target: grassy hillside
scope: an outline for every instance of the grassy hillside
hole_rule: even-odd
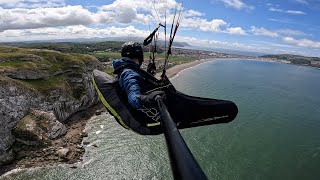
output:
[[[107,62],[112,60],[121,58],[121,48],[124,42],[110,41],[104,42],[81,43],[66,42],[56,43],[13,43],[10,45],[17,47],[29,48],[34,49],[47,49],[57,51],[64,53],[71,53],[88,54],[93,56],[103,62]],[[159,41],[158,47],[157,52],[158,50],[157,59],[164,59],[164,52],[163,42]],[[194,60],[193,58],[185,58],[170,56],[171,62],[188,62]],[[149,60],[149,46],[144,47],[145,55],[145,60]],[[173,45],[184,46],[177,43]],[[185,43],[183,44],[189,46],[189,45]],[[179,43],[182,44],[184,43]]]
[[[92,55],[96,57],[100,60],[101,59],[105,59],[105,61],[109,61],[113,59],[120,59],[121,57],[121,53],[119,52],[111,52],[99,51],[92,54]],[[187,57],[171,56],[171,54],[169,58],[170,62],[178,63],[181,62],[189,62],[194,60],[194,58]],[[163,53],[156,53],[156,60],[163,61],[164,61],[165,57],[165,54]],[[149,54],[150,53],[146,52],[144,54],[144,60],[147,61],[149,60]]]
[[[307,57],[298,55],[284,54],[281,54],[277,55],[265,55],[260,57],[270,58],[274,58],[280,60],[284,60],[289,61],[293,64],[301,65],[305,65],[312,66],[312,61],[320,61],[320,58],[316,57]]]
[[[71,65],[83,67],[89,62],[96,58],[102,62],[107,62],[103,69],[106,72],[112,74],[114,70],[111,65],[112,60],[121,58],[121,53],[120,53],[123,42],[106,41],[108,42],[77,43],[16,43],[10,44],[16,47],[0,46],[0,73],[2,69],[34,69],[35,72],[55,73],[71,69],[76,72],[76,68]],[[193,57],[183,57],[170,55],[168,67],[169,68],[176,64],[187,63],[196,59]],[[161,71],[165,56],[164,48],[159,45],[157,51],[156,58],[157,70]],[[144,50],[145,51],[144,55],[145,63],[148,63],[149,59],[149,47],[145,47]],[[31,80],[27,82],[34,85],[43,83],[38,83]],[[56,79],[46,79],[52,81],[64,82]],[[40,86],[37,87],[39,90]]]
[[[96,65],[100,63],[95,57],[88,55],[69,53],[70,54],[49,50],[29,49],[6,46],[0,46],[0,75],[4,76],[8,76],[15,80],[33,88],[43,93],[47,93],[54,89],[58,89],[71,90],[74,97],[79,98],[84,91],[83,87],[80,85],[72,82],[72,79],[77,78],[82,78],[82,73],[86,72],[88,67]],[[18,75],[23,73],[27,74],[26,77],[32,76],[33,75],[40,78],[14,78],[16,73]]]
[[[114,52],[120,50],[122,45],[124,42],[109,41],[107,42],[102,42],[82,43],[65,42],[57,43],[14,43],[10,44],[10,45],[18,47],[36,49],[48,49],[58,51],[65,53],[75,53],[88,54],[97,51],[103,51],[107,50],[114,51]]]

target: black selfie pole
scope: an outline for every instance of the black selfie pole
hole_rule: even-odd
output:
[[[157,96],[156,99],[159,108],[162,121],[162,125],[166,141],[172,170],[173,174],[175,180],[203,180],[207,179],[203,171],[197,162],[194,157],[181,135],[172,119],[163,101],[161,96]]]

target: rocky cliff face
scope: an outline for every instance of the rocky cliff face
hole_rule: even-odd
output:
[[[45,51],[47,60],[39,57],[34,60],[32,58],[24,59],[22,63],[30,63],[22,66],[16,62],[11,59],[1,62],[0,60],[0,152],[0,165],[7,163],[14,159],[14,155],[12,151],[11,147],[15,140],[12,130],[16,127],[20,120],[32,113],[32,117],[47,117],[42,121],[50,122],[49,128],[45,128],[48,132],[47,137],[57,137],[65,131],[64,127],[60,122],[64,122],[72,115],[77,112],[85,109],[95,104],[99,100],[92,83],[92,70],[100,67],[100,62],[93,58],[85,61],[73,61],[73,58],[86,58],[88,57],[72,56],[67,55],[61,60],[57,60],[62,55],[58,52]],[[25,127],[29,130],[33,129],[32,123],[24,123]],[[53,57],[48,57],[48,53],[56,55]],[[54,64],[56,60],[59,65]],[[17,131],[19,137],[19,133],[24,131]],[[45,64],[46,68],[40,65]],[[32,63],[32,66],[26,66]],[[60,63],[64,63],[63,67]],[[18,49],[12,49],[15,51]]]
[[[96,92],[92,83],[92,73],[87,73],[89,74],[83,74],[81,79],[77,81],[73,84],[81,84],[80,87],[83,86],[86,92],[85,94],[78,99],[68,96],[68,92],[59,91],[61,92],[54,92],[58,94],[59,94],[59,96],[58,100],[54,101],[53,106],[53,112],[58,120],[62,122],[66,121],[65,120],[76,112],[83,110],[91,106],[96,103],[97,103],[98,99]]]
[[[0,129],[0,165],[13,159],[13,153],[11,147],[14,141],[14,138],[11,132],[14,127],[15,127],[16,123],[28,113],[30,109],[34,104],[38,104],[39,100],[40,100],[37,96],[34,90],[25,87],[18,83],[13,81],[6,77],[0,76],[0,114],[1,112],[0,119],[1,124]]]

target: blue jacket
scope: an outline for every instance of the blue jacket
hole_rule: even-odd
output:
[[[133,108],[138,109],[142,108],[139,98],[142,94],[142,92],[144,88],[142,83],[143,79],[141,75],[140,75],[135,71],[131,69],[127,68],[118,74],[118,79],[120,87],[124,93],[125,92],[128,96],[128,102]],[[124,57],[122,59],[116,60],[113,61],[113,65],[114,69],[115,69],[123,65],[125,65],[130,64],[139,68],[140,68],[140,66],[132,61],[131,60],[130,58]]]

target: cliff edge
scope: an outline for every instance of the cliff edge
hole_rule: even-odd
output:
[[[50,50],[27,49],[5,46],[0,46],[0,149],[0,166],[10,163],[15,157],[12,147],[13,143],[17,141],[21,143],[30,145],[40,143],[46,143],[46,140],[58,138],[66,133],[66,128],[64,124],[70,116],[97,103],[98,99],[94,88],[91,81],[93,69],[101,69],[102,65],[97,59],[89,55],[73,54],[68,54]]]

